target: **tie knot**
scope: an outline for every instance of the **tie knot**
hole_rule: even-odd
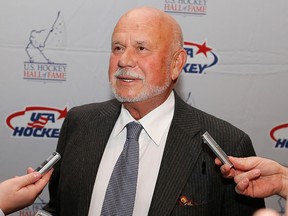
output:
[[[138,140],[140,133],[142,129],[142,125],[134,121],[132,122],[131,122],[126,125],[127,127],[127,139],[136,139]]]

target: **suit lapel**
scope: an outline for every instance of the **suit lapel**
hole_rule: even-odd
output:
[[[176,94],[175,111],[169,132],[161,164],[159,173],[150,208],[149,215],[169,215],[173,209],[179,197],[179,196],[189,177],[197,160],[198,156],[202,152],[201,142],[202,144],[201,137],[199,133],[200,129],[200,125],[191,111],[191,107],[184,102]]]
[[[84,139],[86,140],[86,147],[83,157],[83,174],[82,182],[84,182],[83,189],[84,189],[81,194],[81,198],[79,201],[83,203],[79,206],[86,206],[80,211],[82,211],[81,215],[88,215],[91,197],[95,182],[97,173],[101,160],[104,151],[112,130],[119,115],[121,105],[118,102],[114,103],[107,104],[101,115],[96,118],[93,116],[91,116],[91,121],[87,128],[91,129],[87,133]]]

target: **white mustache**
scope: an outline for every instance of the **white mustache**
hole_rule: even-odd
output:
[[[120,76],[129,76],[133,78],[144,80],[144,77],[139,75],[137,72],[132,71],[128,71],[125,69],[119,69],[115,72],[114,77],[118,78]]]

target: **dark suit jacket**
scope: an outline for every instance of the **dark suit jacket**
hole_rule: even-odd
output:
[[[246,156],[255,155],[250,139],[245,133],[226,122],[187,105],[176,93],[175,111],[166,144],[154,193],[148,215],[155,216],[182,215],[205,216],[249,216],[258,208],[264,207],[264,199],[254,199],[238,195],[234,191],[235,186],[233,181],[222,178],[218,168],[214,163],[215,156],[202,140],[201,135],[207,130],[229,155],[238,156]],[[116,99],[105,102],[86,105],[73,108],[68,113],[62,127],[57,150],[62,156],[61,161],[56,166],[49,185],[50,197],[50,203],[44,208],[54,215],[69,216],[75,215],[80,216],[87,216],[94,183],[103,152],[114,125],[120,113],[121,104]],[[180,201],[181,196],[188,200],[189,206]]]

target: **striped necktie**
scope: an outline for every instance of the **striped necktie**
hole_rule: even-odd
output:
[[[133,212],[134,207],[136,190],[138,174],[139,158],[139,146],[138,139],[143,126],[135,122],[131,122],[126,125],[127,129],[127,134],[126,141],[124,145],[123,149],[116,163],[111,176],[106,192],[101,212],[101,216],[131,216]]]

